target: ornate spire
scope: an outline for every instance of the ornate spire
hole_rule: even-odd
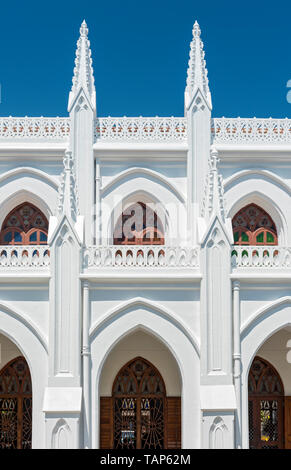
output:
[[[72,88],[69,97],[68,110],[70,111],[71,106],[81,86],[86,93],[93,109],[96,110],[96,95],[94,81],[92,62],[91,56],[90,43],[88,39],[88,30],[86,22],[84,20],[80,28],[80,36],[77,42],[77,46],[76,53],[74,73],[72,81]]]
[[[224,194],[223,184],[223,180],[222,176],[218,171],[218,165],[219,161],[218,152],[212,145],[209,160],[209,167],[208,174],[206,180],[206,187],[204,199],[202,205],[201,216],[209,220],[214,213],[219,216],[222,220],[222,222],[225,222]]]
[[[78,214],[78,195],[75,177],[73,167],[73,161],[72,152],[66,150],[63,162],[64,164],[64,170],[62,174],[59,190],[58,209],[58,213],[59,217],[65,214],[69,218],[76,222]]]
[[[208,72],[206,66],[206,62],[204,58],[205,54],[203,47],[204,47],[203,43],[200,36],[201,32],[199,25],[197,21],[195,21],[192,32],[193,36],[192,40],[190,44],[189,63],[188,61],[187,79],[185,93],[185,102],[186,108],[197,89],[199,88],[201,92],[211,107],[211,96],[208,84]]]

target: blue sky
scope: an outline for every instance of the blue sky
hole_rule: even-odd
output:
[[[48,116],[67,116],[67,99],[71,86],[76,44],[81,22],[85,18],[89,28],[97,97],[97,111],[100,116],[156,116],[183,116],[183,104],[186,73],[193,24],[196,18],[200,25],[205,48],[210,88],[212,95],[214,116],[243,117],[291,117],[291,105],[287,101],[287,82],[291,77],[291,2],[283,1],[272,2],[252,0],[234,1],[158,0],[134,1],[130,0],[34,1],[15,1],[1,3],[0,50],[1,116]]]

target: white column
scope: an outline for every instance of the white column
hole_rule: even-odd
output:
[[[83,370],[83,404],[84,406],[83,411],[84,433],[84,448],[91,448],[91,418],[90,387],[90,356],[89,333],[89,282],[84,280],[83,285],[83,335],[82,348]]]
[[[234,281],[233,286],[233,348],[234,370],[234,382],[237,404],[236,436],[236,447],[241,449],[241,382],[241,352],[240,329],[240,281]]]

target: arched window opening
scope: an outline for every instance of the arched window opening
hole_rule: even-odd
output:
[[[249,374],[248,382],[249,418],[249,444],[251,449],[279,449],[283,448],[283,413],[284,391],[283,384],[279,375],[275,368],[264,359],[256,357],[253,362]]]
[[[114,230],[113,240],[115,245],[164,245],[164,231],[163,226],[156,212],[148,205],[141,202],[137,202],[126,209],[119,218]]]
[[[232,221],[234,240],[234,244],[239,245],[278,245],[278,240],[276,227],[271,217],[262,209],[254,204],[250,204],[241,210],[233,217]]]
[[[40,210],[33,205],[27,202],[20,205],[11,211],[5,219],[2,225],[0,236],[0,243],[3,245],[38,245],[47,244],[48,226],[48,220]]]
[[[26,360],[22,357],[18,357],[7,364],[0,372],[0,449],[26,449],[31,448],[32,430],[32,388],[30,372]]]
[[[113,399],[113,448],[135,449],[139,448],[146,449],[163,449],[165,446],[165,402],[166,392],[164,382],[158,370],[151,364],[143,358],[136,358],[125,365],[117,375],[113,385],[112,393]]]

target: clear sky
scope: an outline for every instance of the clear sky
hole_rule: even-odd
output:
[[[213,116],[244,117],[291,117],[291,105],[287,101],[287,81],[291,79],[291,2],[284,1],[236,0],[166,0],[72,0],[24,1],[1,2],[0,52],[1,116],[48,116],[67,116],[67,100],[71,85],[77,39],[81,22],[85,18],[88,26],[91,45],[97,97],[97,111],[100,116],[172,116],[182,116],[186,74],[193,23],[196,18],[201,27],[213,104]]]

